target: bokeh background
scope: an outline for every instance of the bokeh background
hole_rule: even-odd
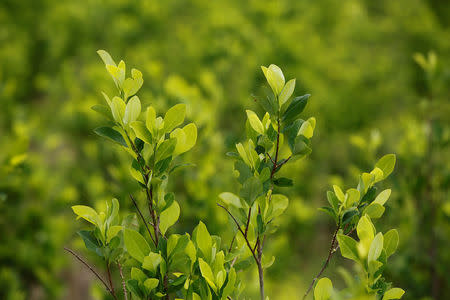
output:
[[[227,216],[215,206],[219,192],[236,190],[232,161],[224,155],[244,136],[245,108],[261,112],[251,95],[262,93],[265,82],[259,66],[275,63],[283,69],[287,78],[297,78],[296,94],[312,93],[311,101],[304,114],[317,119],[312,156],[283,170],[295,179],[294,188],[289,189],[290,206],[278,232],[267,244],[267,250],[278,258],[267,274],[267,290],[272,299],[299,299],[326,256],[333,225],[328,217],[316,209],[326,203],[325,193],[335,182],[348,187],[356,185],[358,172],[370,170],[377,158],[386,153],[397,153],[397,168],[384,185],[394,189],[385,215],[376,225],[379,229],[398,228],[400,233],[400,249],[390,261],[386,276],[407,292],[403,299],[450,299],[450,192],[450,1],[417,0],[225,1],[199,0],[188,1],[70,0],[1,0],[0,5],[0,299],[10,300],[69,299],[108,299],[101,287],[83,267],[62,251],[64,246],[70,246],[89,258],[75,232],[83,225],[76,221],[69,206],[77,204],[103,206],[106,199],[117,197],[125,210],[133,211],[126,195],[139,189],[129,174],[129,158],[113,145],[92,132],[105,121],[89,107],[104,102],[99,91],[111,92],[115,88],[95,50],[106,49],[116,60],[125,59],[127,66],[139,68],[145,75],[140,97],[144,105],[153,104],[160,112],[179,102],[188,104],[188,118],[199,126],[198,144],[184,159],[197,165],[176,174],[172,186],[182,207],[181,218],[174,230],[189,233],[199,220],[204,220],[212,233],[231,239]],[[340,285],[339,266],[352,267],[347,261],[336,256],[325,273]],[[246,297],[256,299],[257,283],[255,272],[249,271]]]

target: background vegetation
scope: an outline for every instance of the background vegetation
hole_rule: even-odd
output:
[[[116,197],[131,209],[127,195],[140,189],[129,175],[128,158],[92,132],[104,121],[89,107],[103,102],[99,89],[109,92],[114,89],[95,50],[106,49],[117,59],[122,58],[143,72],[144,84],[139,95],[144,106],[152,105],[160,111],[180,102],[187,103],[187,118],[197,124],[199,131],[197,145],[184,158],[197,166],[179,172],[173,186],[183,211],[176,232],[191,231],[200,219],[206,221],[211,232],[231,237],[227,217],[215,204],[220,193],[234,187],[233,161],[225,156],[244,135],[245,109],[262,112],[251,96],[263,94],[264,77],[259,66],[274,63],[280,66],[288,78],[297,78],[297,94],[312,93],[306,114],[317,118],[312,156],[281,171],[295,178],[294,189],[289,189],[290,205],[276,237],[267,246],[267,251],[276,255],[277,261],[268,271],[267,293],[281,299],[292,299],[292,295],[302,295],[327,254],[333,225],[328,217],[316,209],[326,204],[326,191],[335,183],[346,186],[355,186],[360,170],[368,171],[383,153],[397,153],[397,168],[386,182],[394,191],[379,230],[398,227],[401,239],[399,249],[387,271],[389,278],[407,292],[403,299],[450,299],[450,282],[446,273],[450,265],[450,149],[450,5],[445,1],[432,0],[264,1],[214,1],[38,0],[28,1],[2,0],[0,7],[0,298],[9,300],[32,299],[108,299],[102,288],[77,262],[63,252],[64,244],[82,249],[82,241],[74,233],[79,224],[73,221],[71,205],[84,204],[102,207],[107,199]],[[324,274],[338,284],[337,265],[348,262],[335,259]],[[256,271],[249,274],[248,297],[257,298]]]

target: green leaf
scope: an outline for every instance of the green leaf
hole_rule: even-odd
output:
[[[131,70],[132,76],[134,78],[128,78],[124,81],[123,85],[123,89],[125,96],[124,98],[126,99],[131,96],[132,96],[137,93],[142,86],[143,82],[142,74],[139,70],[133,69]]]
[[[369,263],[372,261],[376,261],[381,254],[381,252],[383,249],[383,235],[381,232],[376,235],[371,244],[368,255],[368,261]]]
[[[173,201],[171,205],[162,212],[161,211],[160,220],[160,230],[162,234],[163,235],[164,235],[169,227],[175,224],[175,223],[178,219],[180,214],[180,208],[177,202]]]
[[[142,268],[149,271],[153,274],[155,275],[158,267],[162,260],[161,254],[157,253],[150,252],[147,256],[144,257],[142,265]]]
[[[278,99],[279,99],[279,104],[280,108],[284,103],[286,103],[293,93],[294,92],[296,80],[294,79],[292,79],[288,81],[281,92]]]
[[[154,290],[158,285],[159,283],[159,279],[153,278],[149,278],[144,281],[144,285],[147,289],[150,292]]]
[[[262,123],[256,114],[256,113],[250,110],[246,110],[247,115],[249,122],[251,126],[256,132],[260,134],[264,134],[264,127]]]
[[[228,280],[226,285],[223,290],[222,295],[222,300],[226,300],[229,295],[233,292],[235,283],[236,281],[236,272],[234,268],[231,268],[228,273]]]
[[[359,210],[354,207],[351,208],[346,210],[345,210],[342,216],[342,225],[344,225],[348,224],[352,220],[354,216],[359,214]]]
[[[327,300],[331,298],[331,295],[333,291],[333,286],[331,280],[325,277],[319,280],[316,285],[314,289],[314,299],[317,300]]]
[[[199,261],[199,265],[202,276],[204,278],[214,291],[217,291],[217,288],[215,284],[214,275],[212,271],[210,266],[201,258],[199,258],[198,261]]]
[[[185,104],[177,104],[169,109],[166,113],[164,119],[164,132],[170,132],[176,127],[182,124],[185,118],[186,106]]]
[[[270,205],[272,208],[271,218],[275,218],[281,215],[286,209],[288,207],[289,201],[287,197],[281,194],[273,194],[271,198]]]
[[[389,198],[391,194],[391,189],[387,189],[383,191],[374,199],[373,203],[377,203],[381,205],[384,205]]]
[[[144,261],[144,257],[150,252],[150,248],[147,242],[143,236],[138,232],[134,230],[128,229],[124,229],[124,243],[128,253],[131,254],[129,255],[142,263]]]
[[[313,118],[309,118],[307,121],[303,122],[299,130],[298,134],[301,135],[305,136],[308,140],[309,139],[313,136],[315,124],[315,118],[311,117]]]
[[[219,195],[219,199],[220,197],[224,203],[228,205],[231,205],[238,208],[242,208],[242,205],[239,197],[236,195],[232,193],[228,192],[224,192]]]
[[[174,152],[174,155],[179,155],[189,150],[195,145],[197,137],[197,128],[195,124],[194,123],[190,123],[182,128],[178,128],[173,131],[170,135],[171,138],[175,138],[177,142],[176,145]]]
[[[275,185],[282,187],[288,187],[293,186],[293,180],[288,178],[282,177],[280,178],[275,178],[273,181]]]
[[[371,219],[375,219],[380,218],[383,214],[385,210],[385,207],[384,207],[378,203],[375,203],[373,202],[364,209],[363,214],[367,214]]]
[[[198,225],[195,230],[196,232],[196,242],[197,246],[201,251],[206,259],[209,261],[211,260],[212,250],[212,239],[204,223],[200,221]]]
[[[141,110],[141,103],[138,97],[137,96],[133,96],[128,102],[126,106],[124,116],[123,123],[126,125],[134,121],[136,121],[140,114]]]
[[[399,288],[392,288],[388,290],[384,293],[382,300],[400,299],[403,295],[405,292],[403,289]]]
[[[345,202],[345,198],[346,198],[344,193],[342,191],[340,187],[336,185],[333,185],[333,189],[336,196],[341,203],[344,203]]]
[[[108,52],[104,50],[98,50],[97,52],[98,54],[101,58],[105,64],[106,65],[111,65],[116,66],[116,64]]]
[[[352,238],[348,236],[342,234],[338,234],[337,237],[338,242],[340,247],[341,255],[346,258],[351,259],[357,262],[359,261],[359,259],[357,247],[357,242]]]
[[[177,141],[175,138],[171,138],[167,140],[166,140],[159,145],[156,151],[155,156],[155,162],[158,162],[163,160],[168,157],[169,157],[173,154]]]
[[[112,116],[110,108],[104,105],[95,105],[91,107],[91,109],[97,112],[105,117],[110,120],[113,120],[113,116]]]
[[[350,207],[357,203],[359,201],[360,195],[359,191],[357,189],[351,188],[352,189],[348,189],[346,193],[347,197],[346,198],[345,205],[346,207]]]
[[[111,127],[105,127],[107,126],[103,127],[99,127],[94,130],[94,132],[98,135],[102,137],[104,137],[122,146],[127,147],[127,144],[122,135]]]
[[[152,144],[152,135],[144,123],[145,122],[139,121],[135,121],[130,123],[130,126],[133,130],[136,136],[137,137],[143,141],[148,144]]]
[[[293,148],[292,154],[295,155],[299,155],[304,156],[310,154],[312,151],[305,141],[305,137],[303,136],[297,136],[295,139],[294,150]]]
[[[327,191],[327,199],[329,203],[335,212],[338,212],[339,208],[339,201],[335,194],[333,192],[329,191]]]
[[[72,209],[74,212],[78,217],[78,218],[82,218],[98,227],[101,227],[102,223],[98,214],[93,208],[87,206],[81,205],[75,205],[77,206],[72,206]]]
[[[396,161],[396,157],[395,154],[388,154],[384,156],[376,163],[376,165],[375,166],[383,171],[383,177],[384,179],[388,177],[392,172],[394,169]]]
[[[98,254],[97,249],[102,246],[97,239],[94,234],[94,231],[90,231],[82,230],[78,232],[78,233],[83,240],[87,249],[94,252]]]
[[[135,267],[132,267],[131,272],[131,278],[140,282],[146,281],[147,277],[143,271]]]
[[[253,203],[255,199],[263,193],[263,186],[261,182],[258,178],[254,177],[250,177],[243,185],[240,194],[242,198],[246,199],[249,203]]]
[[[277,66],[273,64],[271,64],[268,68],[263,66],[261,67],[265,76],[275,95],[279,95],[283,88],[285,84],[285,79],[282,70]]]
[[[294,98],[286,110],[282,118],[282,121],[286,124],[290,124],[293,120],[297,118],[300,113],[303,112],[304,108],[305,108],[307,103],[310,96],[310,94],[307,94],[302,96]]]
[[[113,117],[116,122],[121,123],[123,122],[126,106],[125,102],[120,98],[119,97],[115,97],[112,99],[111,106],[111,110]]]
[[[337,217],[335,212],[331,207],[325,206],[324,207],[320,207],[318,210],[322,211],[328,214],[336,221],[337,221]]]
[[[398,246],[399,242],[399,235],[397,230],[395,229],[391,229],[385,234],[384,235],[384,244],[383,246],[386,252],[386,256],[388,257],[392,255],[396,250]]]
[[[122,229],[122,226],[115,225],[110,227],[107,232],[107,243],[109,243],[113,237],[114,238]]]

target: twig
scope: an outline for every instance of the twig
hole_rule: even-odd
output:
[[[128,300],[128,293],[126,287],[125,278],[124,278],[121,264],[118,261],[117,263],[118,267],[120,276],[121,277],[123,293],[124,295],[124,300]]]
[[[308,289],[304,295],[303,299],[306,299],[307,296],[311,290],[313,288],[314,284],[326,269],[334,253],[337,249],[337,247],[335,250],[336,237],[338,232],[340,228],[340,224],[339,224],[334,232],[330,248],[328,254],[327,258],[324,264],[319,272],[312,281]]]
[[[63,249],[71,254],[88,268],[103,284],[108,292],[112,295],[114,299],[117,299],[113,292],[106,282],[90,265],[77,254],[73,251],[70,249],[66,247]]]
[[[129,196],[133,203],[144,224],[152,240],[156,247],[156,242],[153,237],[145,219],[142,213],[137,204],[137,203],[132,195],[130,194]]]
[[[112,280],[110,269],[109,263],[107,260],[106,262],[107,276],[108,278],[112,294],[116,299],[116,295],[114,287]]]
[[[245,229],[245,237],[247,237],[249,226],[251,215],[252,208],[250,205],[249,209],[248,218],[247,216],[247,221]]]
[[[248,247],[252,254],[256,262],[258,263],[259,260],[258,259],[251,246],[249,241],[244,232],[241,228],[238,222],[235,218],[227,208],[218,203],[217,204],[218,206],[222,208],[228,213],[235,223],[239,231],[240,231],[244,238]]]

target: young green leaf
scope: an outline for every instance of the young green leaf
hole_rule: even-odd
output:
[[[372,242],[369,250],[368,257],[368,262],[374,261],[377,260],[380,255],[382,250],[383,250],[383,236],[381,232],[379,232],[375,237]]]
[[[195,230],[196,232],[196,242],[197,246],[201,251],[206,259],[209,261],[211,260],[212,250],[212,239],[204,223],[200,221],[198,225]]]
[[[392,172],[394,169],[396,161],[396,157],[395,154],[388,154],[384,156],[383,156],[376,164],[375,166],[383,171],[383,178],[387,178]]]
[[[99,127],[94,130],[95,133],[100,136],[109,139],[109,140],[118,144],[122,146],[127,147],[127,144],[122,135],[111,127],[105,127]]]
[[[357,262],[359,261],[358,251],[357,246],[357,242],[352,238],[348,236],[342,234],[338,234],[337,237],[338,242],[340,247],[341,255],[346,258],[351,259]]]
[[[373,203],[377,203],[381,205],[384,205],[389,198],[391,194],[391,189],[387,189],[383,191],[374,199]]]
[[[247,115],[249,122],[251,126],[256,132],[260,134],[264,134],[264,127],[262,123],[256,114],[256,113],[250,110],[246,110]]]
[[[164,119],[164,132],[168,133],[169,132],[170,132],[176,127],[182,124],[185,118],[186,106],[185,104],[177,104],[169,109],[166,113]]]
[[[171,205],[163,211],[161,212],[160,217],[160,230],[162,234],[163,235],[164,235],[169,227],[175,224],[175,223],[178,219],[180,214],[180,209],[179,204],[175,201],[173,201]]]
[[[199,258],[199,265],[202,276],[204,278],[214,291],[217,291],[217,288],[215,284],[214,275],[210,266],[201,258]]]
[[[134,121],[136,121],[140,114],[141,110],[141,103],[138,97],[137,96],[133,96],[129,101],[126,106],[123,122],[126,125]]]
[[[384,246],[383,246],[386,252],[386,256],[388,257],[392,255],[396,250],[398,246],[399,242],[399,235],[397,230],[395,229],[391,229],[385,234],[384,235]]]
[[[128,253],[131,254],[129,255],[142,263],[144,261],[144,257],[147,256],[150,251],[150,247],[144,237],[138,232],[134,230],[128,229],[124,229],[124,243]]]
[[[277,95],[281,92],[283,88],[285,83],[285,79],[283,73],[279,67],[273,64],[272,64],[267,68],[268,67],[261,66],[261,68],[265,76],[275,95]]]
[[[288,81],[281,92],[279,96],[279,104],[280,108],[284,103],[286,103],[291,96],[294,91],[295,87],[296,80],[294,79],[292,79]]]
[[[102,222],[101,223],[100,218],[97,212],[92,208],[87,206],[81,205],[75,205],[77,206],[72,206],[72,209],[74,212],[78,217],[78,218],[82,218],[96,226],[100,227]]]
[[[124,117],[126,106],[125,102],[120,98],[116,96],[116,97],[113,98],[111,104],[111,110],[114,120],[119,123],[122,123]]]
[[[382,300],[386,300],[399,299],[402,297],[405,292],[403,289],[399,288],[392,288],[388,290],[384,293]]]
[[[314,289],[314,299],[317,300],[329,300],[333,291],[333,286],[331,280],[325,277],[319,280],[316,285]]]

